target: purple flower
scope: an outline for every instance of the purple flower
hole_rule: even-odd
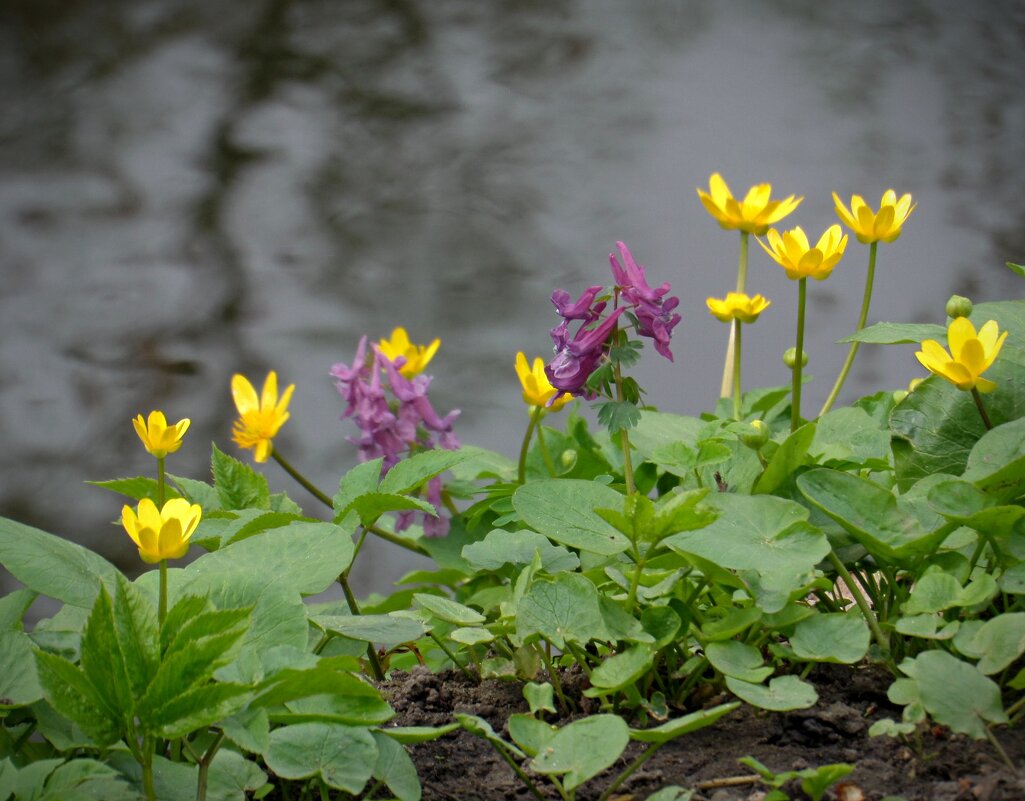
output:
[[[581,324],[572,340],[568,339],[568,321],[564,321],[550,332],[554,342],[556,354],[552,361],[545,367],[545,372],[549,380],[556,389],[576,395],[584,394],[589,397],[584,389],[588,377],[598,367],[605,352],[605,344],[610,334],[617,324],[618,318],[627,308],[622,307],[615,310],[604,320],[592,328],[588,328],[587,323]]]
[[[617,247],[623,260],[622,265],[613,253],[609,256],[614,278],[624,300],[631,305],[638,322],[637,334],[653,339],[655,350],[669,360],[674,361],[669,345],[672,330],[681,319],[680,315],[672,312],[679,304],[679,297],[665,297],[671,289],[667,281],[656,289],[649,286],[646,279],[644,267],[636,263],[624,242],[617,242]]]
[[[585,324],[596,321],[607,304],[603,301],[595,304],[595,297],[605,288],[601,286],[592,286],[585,291],[575,303],[571,302],[571,295],[564,290],[558,289],[553,291],[551,300],[560,316],[567,320],[584,320]]]

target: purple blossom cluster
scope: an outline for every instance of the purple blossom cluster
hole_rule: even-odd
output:
[[[360,462],[382,457],[382,476],[409,452],[437,448],[453,450],[460,446],[452,425],[460,412],[455,410],[441,418],[428,399],[430,376],[418,375],[408,378],[399,373],[406,360],[402,356],[390,361],[376,345],[369,345],[365,335],[360,340],[351,366],[341,363],[336,364],[329,370],[346,405],[341,419],[351,418],[360,430],[360,435],[346,438],[358,447]],[[424,515],[423,524],[425,536],[445,536],[450,525],[446,517]],[[427,500],[440,511],[442,481],[436,477],[427,484]],[[414,513],[410,511],[398,515],[396,530],[408,528],[413,523]]]
[[[600,364],[605,355],[609,336],[616,327],[621,314],[629,311],[637,321],[636,328],[638,335],[652,339],[656,351],[669,360],[674,360],[669,345],[672,331],[681,318],[675,310],[679,303],[679,297],[669,296],[670,286],[667,282],[654,289],[647,283],[644,266],[637,264],[624,242],[616,242],[622,262],[613,253],[609,256],[617,295],[626,305],[618,305],[602,320],[601,316],[609,302],[598,299],[603,286],[591,286],[575,302],[566,290],[555,290],[552,295],[552,302],[563,321],[550,331],[555,347],[555,356],[544,370],[553,387],[563,392],[592,397],[585,386],[589,376]],[[571,321],[581,321],[576,333],[570,338],[569,327]]]

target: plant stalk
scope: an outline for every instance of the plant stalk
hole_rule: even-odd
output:
[[[885,656],[890,656],[890,644],[888,638],[881,628],[877,619],[859,586],[837,555],[831,550],[827,557],[847,586],[867,623],[875,639]]]
[[[215,738],[199,761],[198,765],[199,769],[198,771],[196,801],[206,801],[209,770],[213,759],[224,741],[225,735],[223,731],[219,731]]]
[[[343,591],[346,601],[351,613],[355,616],[360,616],[361,614],[358,603],[349,586],[346,573],[341,573],[337,579]],[[379,681],[384,681],[385,677],[373,643],[368,643],[367,648],[368,661],[370,665],[374,678]]]
[[[792,371],[791,434],[799,427],[801,416],[800,412],[801,400],[805,312],[807,289],[807,278],[801,278],[798,282],[798,308],[795,363]]]
[[[526,480],[526,463],[530,444],[534,431],[537,427],[544,410],[540,407],[533,407],[530,413],[529,422],[522,443],[519,455],[518,466],[518,484],[524,484]]]
[[[983,422],[987,430],[990,430],[994,427],[986,410],[980,393],[977,388],[973,387],[971,390],[972,397],[979,412]]]
[[[620,429],[619,434],[620,444],[623,454],[624,478],[628,495],[632,495],[636,491],[628,433],[626,429]],[[623,384],[621,366],[617,361],[614,365],[614,376],[616,388],[617,401],[623,402],[625,398],[623,390]]]
[[[299,484],[318,500],[329,508],[333,510],[334,506],[333,501],[324,493],[314,485],[300,473],[278,452],[277,448],[273,448],[270,453],[277,463]]]
[[[869,261],[861,310],[855,334],[865,328],[873,287],[878,241],[870,243]],[[831,392],[819,413],[819,417],[830,410],[836,400],[853,364],[861,343],[857,341],[850,343],[849,351],[836,382]]]
[[[733,389],[733,371],[730,365],[734,365],[736,359],[735,350],[738,323],[735,319],[731,325],[724,365],[720,397],[725,398],[730,397]],[[746,280],[748,264],[748,255],[749,233],[745,231],[740,231],[740,250],[738,262],[738,271],[736,292],[744,293],[746,289]]]
[[[742,323],[738,318],[733,321],[736,330],[735,341],[735,346],[733,364],[733,385],[732,389],[733,403],[733,415],[736,420],[741,420],[741,370],[742,348]]]

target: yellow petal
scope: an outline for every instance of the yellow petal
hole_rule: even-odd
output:
[[[263,385],[260,406],[261,410],[266,411],[273,409],[277,406],[278,396],[277,379],[276,372],[272,370],[268,374]]]
[[[873,232],[877,238],[883,238],[889,236],[892,232],[894,221],[894,208],[891,204],[890,206],[884,206],[876,217],[873,228]]]
[[[958,317],[953,320],[948,327],[948,333],[947,338],[951,355],[954,361],[960,361],[961,357],[961,351],[967,341],[976,339],[976,330],[970,320],[966,317]]]
[[[732,198],[732,195],[727,184],[720,174],[717,172],[710,177],[710,188],[711,196],[717,206],[722,208],[725,202],[728,198]]]
[[[236,374],[232,376],[231,385],[231,389],[234,402],[237,409],[241,415],[245,415],[250,412],[258,410],[259,406],[258,398],[254,387],[242,374]]]
[[[973,377],[978,376],[984,371],[988,365],[986,362],[986,355],[981,342],[977,339],[973,338],[965,342],[961,349],[958,358],[958,363],[964,366]]]
[[[996,383],[988,379],[981,377],[977,377],[975,383],[975,388],[981,393],[986,394],[994,391],[997,387]]]
[[[977,336],[987,354],[994,349],[998,335],[998,323],[994,320],[988,320],[979,330]]]
[[[880,204],[880,211],[887,206],[894,206],[896,202],[896,192],[892,189],[888,189],[883,193]]]

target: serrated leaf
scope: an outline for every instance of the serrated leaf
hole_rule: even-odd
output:
[[[118,715],[108,711],[100,695],[79,668],[62,657],[37,650],[36,655],[38,676],[47,701],[59,713],[80,726],[85,733],[101,748],[110,745],[119,740]]]
[[[138,587],[119,576],[114,601],[114,622],[115,632],[132,696],[136,698],[141,696],[156,672],[160,653],[157,613],[149,599]]]
[[[0,700],[0,708],[8,706],[21,706],[33,703],[43,697],[43,690],[39,682],[31,639],[24,632],[14,629],[0,630]]]
[[[428,480],[446,471],[468,458],[467,454],[457,451],[441,449],[432,449],[414,454],[400,461],[390,468],[381,481],[377,491],[384,493],[408,493],[418,488]]]
[[[83,632],[82,638],[80,668],[86,678],[102,700],[105,713],[117,721],[120,731],[127,731],[135,709],[135,698],[132,692],[124,657],[115,632],[112,601],[105,588],[101,587]]]
[[[216,489],[208,483],[186,477],[181,477],[168,473],[166,477],[177,486],[182,496],[186,498],[190,503],[199,504],[203,509],[205,515],[222,509],[220,499]]]
[[[193,688],[171,699],[163,705],[147,714],[146,723],[153,733],[168,739],[183,737],[195,731],[202,730],[215,723],[234,714],[244,707],[252,694],[251,688],[243,685],[220,682]]]
[[[270,509],[270,494],[266,478],[244,463],[224,453],[213,444],[211,466],[214,482],[222,510],[239,510],[249,508]]]
[[[151,477],[137,476],[139,477],[124,478],[102,481],[88,481],[84,483],[109,490],[116,493],[124,495],[136,501],[146,498],[156,501],[159,493],[157,481]],[[165,501],[180,496],[173,487],[165,486]]]
[[[598,423],[606,428],[611,435],[619,432],[628,430],[636,426],[640,419],[640,411],[636,405],[628,401],[610,401],[598,405],[597,417]]]

